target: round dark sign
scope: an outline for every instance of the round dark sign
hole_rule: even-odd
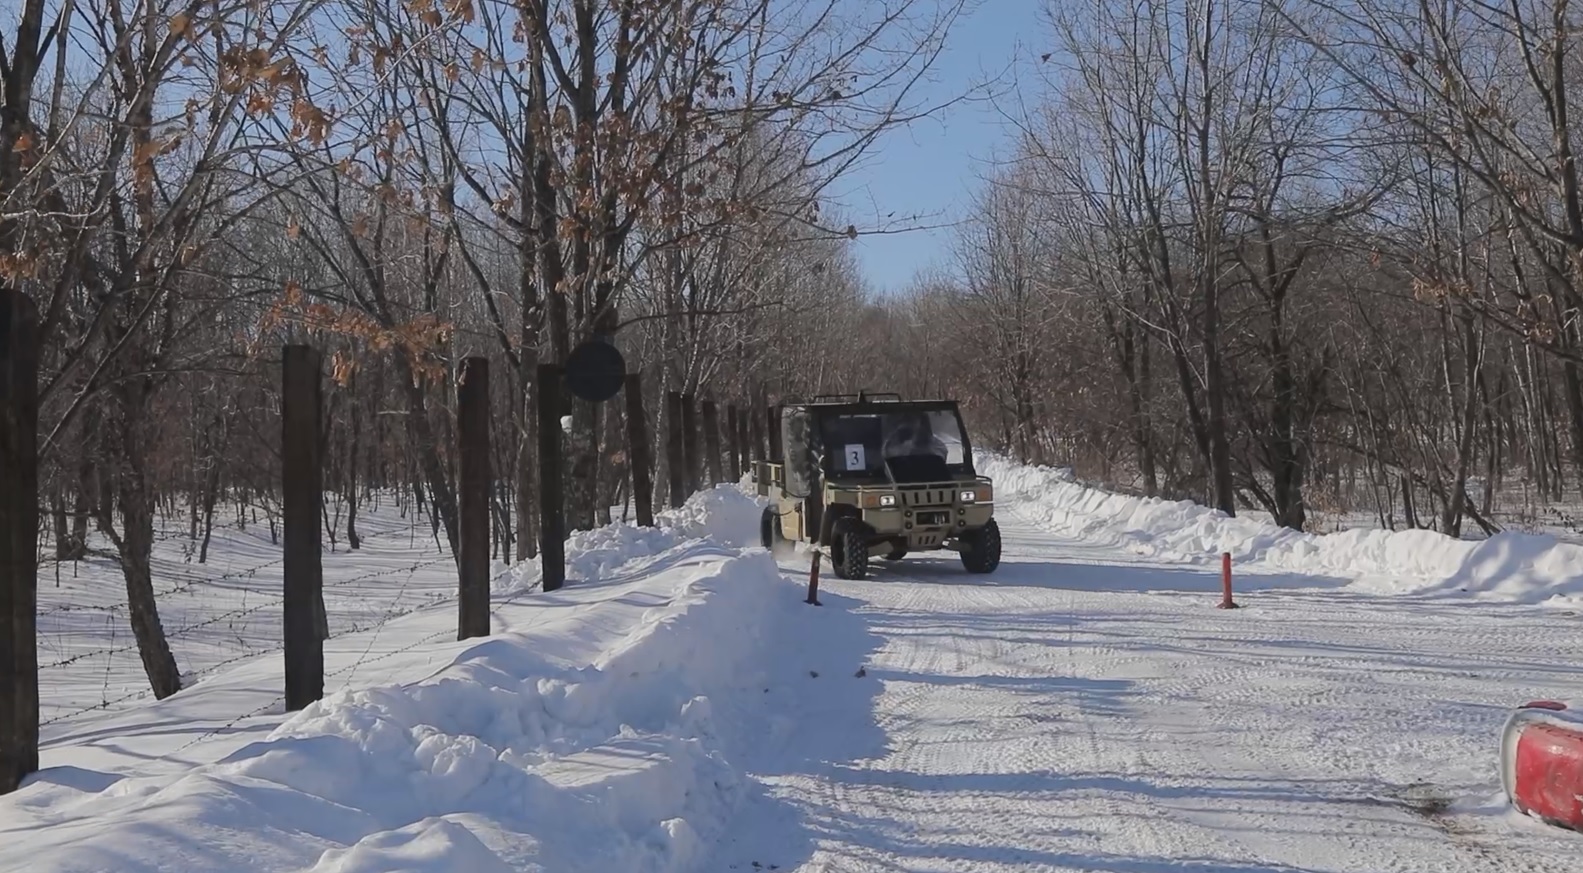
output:
[[[614,345],[600,340],[590,340],[582,343],[572,350],[565,363],[565,381],[567,389],[576,397],[591,402],[604,402],[615,396],[622,388],[625,372],[624,358]]]

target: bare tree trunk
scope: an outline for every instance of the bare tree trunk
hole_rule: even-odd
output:
[[[1414,491],[1410,476],[1403,472],[1399,477],[1400,487],[1402,496],[1404,513],[1404,522],[1409,528],[1416,529],[1420,527],[1414,500]]]
[[[188,502],[189,527],[188,538],[189,542],[197,540],[201,513],[200,508],[203,490],[201,486],[200,472],[195,465],[190,474]],[[219,460],[213,457],[213,452],[206,448],[202,455],[207,455],[207,465],[216,470]]]
[[[62,485],[58,484],[52,489],[51,498],[51,508],[52,526],[56,542],[56,560],[62,562],[69,560],[72,552],[72,546],[68,529],[68,519]]]
[[[1202,324],[1203,336],[1204,382],[1206,413],[1205,431],[1209,446],[1209,463],[1214,507],[1229,515],[1234,515],[1236,510],[1226,409],[1226,383],[1219,339],[1220,317],[1220,293],[1218,277],[1213,269],[1206,269],[1201,281],[1202,302],[1204,311]],[[1218,245],[1218,239],[1212,239],[1208,245]]]
[[[74,513],[72,533],[72,543],[73,547],[68,559],[78,561],[86,557],[90,518],[92,514],[89,498],[90,488],[95,487],[92,470],[84,470],[81,475],[74,499]]]
[[[536,331],[532,331],[525,317],[523,327],[523,338],[520,348],[521,365],[518,370],[518,390],[516,394],[515,412],[520,423],[520,432],[516,452],[516,530],[517,542],[516,561],[529,561],[536,556],[538,541],[535,514],[538,498],[535,476],[536,463],[532,448],[537,445],[537,417],[534,413],[536,399],[532,393],[533,376],[537,372],[538,360]]]
[[[165,699],[181,690],[180,674],[161,623],[152,580],[151,562],[153,541],[154,501],[147,482],[145,445],[141,434],[141,416],[147,400],[142,379],[129,379],[116,390],[118,405],[116,427],[122,452],[116,494],[121,520],[121,530],[117,534],[108,505],[101,506],[101,527],[116,546],[127,593],[130,622],[147,678],[156,699]]]
[[[1476,329],[1471,314],[1463,310],[1454,315],[1454,327],[1460,340],[1462,369],[1461,378],[1463,391],[1456,451],[1456,466],[1450,485],[1450,492],[1442,509],[1441,530],[1449,536],[1460,537],[1465,508],[1471,508],[1471,502],[1466,497],[1466,486],[1473,459],[1478,417],[1478,395],[1477,386],[1481,355]]]
[[[210,485],[206,493],[204,509],[203,532],[198,562],[202,564],[206,563],[208,551],[212,540],[212,535],[215,509],[218,498],[218,470],[211,477]]]
[[[358,407],[355,400],[347,406],[350,420],[350,437],[348,443],[348,458],[344,477],[345,492],[347,504],[347,518],[346,522],[347,538],[350,549],[360,550],[361,540],[356,524],[359,498],[358,493],[358,450],[361,434],[361,423]]]
[[[1583,482],[1583,378],[1580,378],[1578,362],[1570,360],[1562,361],[1563,377],[1562,391],[1567,410],[1573,452],[1574,470]]]
[[[1304,467],[1294,432],[1294,421],[1297,411],[1297,387],[1290,353],[1286,343],[1284,320],[1284,289],[1272,295],[1268,344],[1271,350],[1273,399],[1271,410],[1271,465],[1272,487],[1276,524],[1296,530],[1303,530],[1306,523],[1306,509],[1302,489]]]
[[[414,438],[418,464],[428,488],[429,502],[434,510],[431,514],[431,527],[437,536],[442,524],[453,559],[458,553],[458,525],[456,497],[444,465],[439,456],[436,439],[426,406],[423,383],[414,379],[411,367],[403,358],[398,358],[402,363],[404,389],[407,399],[410,432]]]

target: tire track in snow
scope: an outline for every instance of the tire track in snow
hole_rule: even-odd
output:
[[[971,577],[947,561],[914,558],[881,566],[870,581],[827,581],[830,591],[864,602],[858,611],[885,642],[865,667],[885,684],[873,714],[890,747],[876,758],[835,763],[783,783],[785,798],[804,810],[819,838],[805,869],[1074,870],[1388,873],[1427,870],[1506,872],[1574,867],[1583,854],[1575,841],[1539,838],[1535,859],[1523,859],[1501,847],[1500,823],[1460,814],[1434,821],[1391,792],[1425,779],[1458,797],[1474,796],[1494,781],[1487,733],[1502,717],[1505,696],[1551,694],[1583,669],[1578,657],[1556,658],[1572,632],[1558,614],[1441,605],[1328,591],[1265,584],[1252,572],[1236,613],[1213,610],[1215,576],[1196,566],[1204,591],[1177,566],[1158,564],[1040,531],[1006,511],[1008,573]],[[1147,590],[1157,572],[1162,591]]]
[[[1166,829],[1163,814],[1098,788],[1079,788],[1077,797],[1063,774],[1077,740],[1086,741],[1089,759],[1100,760],[1102,751],[1126,746],[1100,743],[1090,709],[1094,696],[1082,692],[1087,678],[1054,662],[1074,652],[1074,621],[1062,621],[1068,644],[1054,647],[1047,641],[965,647],[959,638],[947,638],[948,650],[890,651],[906,659],[884,669],[937,678],[881,697],[881,728],[908,730],[907,738],[882,759],[858,765],[865,782],[838,778],[825,783],[817,806],[854,810],[903,806],[915,832],[939,832],[930,862],[944,869],[987,869],[984,864],[1021,864],[1038,855],[1025,847],[1040,845],[1042,835],[1031,824],[1053,818],[1082,818],[1095,831],[1065,834],[1066,853],[1045,854],[1045,869],[1087,869],[1102,858],[1132,854],[1189,857],[1206,842],[1206,834],[1178,834]],[[944,615],[1014,616],[1049,606],[1048,598],[1016,589],[949,586],[914,576],[901,581],[904,592],[893,605],[875,606],[875,614],[931,612]],[[1067,680],[1077,691],[1052,716],[1029,718],[1024,696],[994,697],[988,688],[998,680],[1017,680],[1050,686],[1052,674]],[[1088,666],[1146,662],[1119,646],[1082,644]],[[1102,824],[1124,822],[1125,846],[1104,838]],[[951,828],[950,819],[976,816],[975,828]],[[1139,757],[1124,762],[1123,774],[1137,775]],[[843,593],[858,594],[859,582]],[[992,675],[974,675],[993,665]]]

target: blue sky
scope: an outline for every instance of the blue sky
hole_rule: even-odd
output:
[[[886,214],[919,215],[918,225],[944,224],[960,218],[998,155],[1003,156],[1009,132],[1001,113],[1017,114],[1017,91],[1009,67],[1047,50],[1048,37],[1041,13],[1044,0],[978,0],[950,34],[947,47],[932,76],[924,99],[942,100],[1005,73],[997,88],[999,99],[956,105],[937,118],[924,119],[907,129],[890,132],[836,192],[848,214],[862,225]],[[868,283],[875,292],[889,295],[905,289],[916,273],[947,262],[953,232],[947,227],[859,237],[856,253]]]

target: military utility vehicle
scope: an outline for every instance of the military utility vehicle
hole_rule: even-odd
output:
[[[821,396],[810,402],[789,403],[781,406],[778,455],[754,470],[759,493],[771,500],[761,519],[761,538],[765,548],[775,549],[793,541],[826,547],[838,577],[859,580],[867,575],[871,556],[896,561],[910,553],[949,549],[959,552],[964,568],[973,573],[992,573],[1000,562],[1001,538],[993,512],[992,480],[975,473],[970,442],[955,401],[904,401],[899,395],[862,393],[858,395]]]

